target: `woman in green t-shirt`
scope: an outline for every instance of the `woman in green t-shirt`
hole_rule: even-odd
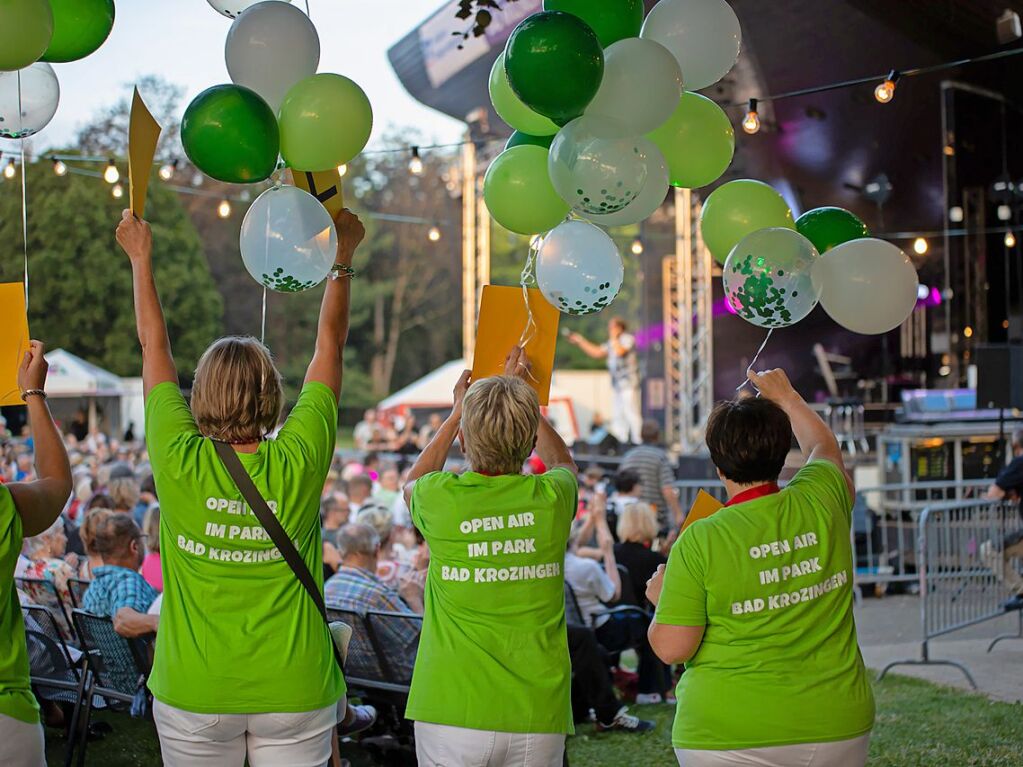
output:
[[[375,715],[370,707],[344,707],[345,682],[333,656],[331,636],[317,608],[248,506],[216,451],[215,441],[230,445],[322,589],[322,545],[318,502],[334,453],[342,372],[342,356],[348,331],[351,260],[365,232],[359,220],[345,209],[337,218],[338,243],[337,262],[322,301],[315,350],[298,403],[274,438],[283,404],[281,377],[264,345],[252,338],[223,338],[213,343],[201,357],[193,381],[191,406],[183,399],[154,279],[151,229],[125,210],[116,237],[131,261],[138,335],[142,347],[146,442],[161,503],[160,544],[164,590],[150,686],[155,698],[154,711],[165,766],[220,767],[327,763],[340,712],[345,715],[343,734],[370,725]]]
[[[44,767],[44,736],[37,703],[30,686],[30,671],[22,613],[14,583],[15,568],[24,538],[38,535],[49,528],[59,516],[71,494],[72,482],[69,462],[62,440],[46,404],[45,386],[47,370],[43,344],[32,340],[17,373],[17,385],[27,406],[34,445],[37,481],[0,485],[0,764],[12,767]]]
[[[425,592],[425,614],[406,715],[414,724],[419,767],[462,765],[536,767],[561,767],[566,733],[573,731],[570,698],[571,674],[564,610],[563,556],[577,502],[576,467],[564,442],[540,413],[536,392],[525,382],[529,366],[523,350],[515,348],[506,362],[505,375],[476,381],[469,388],[469,371],[464,373],[454,391],[454,408],[413,467],[405,492],[413,521],[429,545],[431,558]],[[463,474],[442,471],[456,437],[471,468]],[[522,475],[522,467],[534,447],[549,471],[540,475]]]
[[[709,419],[705,442],[730,499],[725,508],[687,528],[672,549],[666,569],[662,564],[648,583],[647,596],[658,608],[649,632],[650,644],[663,662],[687,664],[678,687],[673,742],[681,767],[826,765],[830,767],[864,767],[874,715],[872,691],[858,646],[853,615],[853,565],[849,533],[854,492],[835,436],[794,390],[782,370],[749,375],[761,396],[718,404]],[[776,483],[790,450],[793,431],[806,463],[782,491]]]

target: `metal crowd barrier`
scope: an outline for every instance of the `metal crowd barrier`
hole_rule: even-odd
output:
[[[956,661],[931,659],[929,649],[929,640],[1005,615],[1003,603],[1016,592],[1012,582],[1021,583],[1021,561],[1012,549],[1020,547],[1023,524],[1018,507],[1015,503],[976,500],[928,505],[921,513],[917,552],[918,561],[922,564],[919,574],[922,642],[920,658],[889,663],[880,673],[879,680],[892,668],[902,665],[943,665],[955,667],[962,671],[975,690],[977,686],[967,667]],[[988,647],[988,653],[1003,639],[1023,639],[1023,611],[1017,611],[1018,624],[1016,633],[997,636]],[[1007,559],[1002,556],[1007,548],[1011,556]]]

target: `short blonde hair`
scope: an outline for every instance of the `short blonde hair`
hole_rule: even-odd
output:
[[[534,447],[539,426],[540,412],[537,394],[526,382],[516,377],[497,376],[477,381],[471,385],[464,397],[461,425],[463,440],[462,447],[473,470],[490,474],[518,474]]]
[[[656,514],[654,510],[648,503],[636,502],[625,506],[619,514],[616,530],[618,539],[623,542],[649,543],[657,536],[658,526]]]
[[[191,410],[201,434],[216,440],[231,443],[257,442],[277,426],[283,408],[284,398],[281,376],[274,364],[268,349],[254,338],[233,336],[219,339],[204,352],[198,363],[191,396]]]
[[[107,488],[107,493],[113,502],[115,510],[126,511],[132,511],[138,502],[140,493],[138,484],[132,477],[119,477],[110,481]]]

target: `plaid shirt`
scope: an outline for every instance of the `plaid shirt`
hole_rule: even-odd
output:
[[[395,590],[387,587],[375,574],[365,569],[342,566],[324,585],[325,601],[328,605],[336,605],[343,609],[361,613],[369,610],[402,613],[416,615]],[[421,625],[419,621],[391,620],[386,623],[384,639],[387,645],[389,659],[397,672],[406,678],[400,681],[410,681],[418,644]]]
[[[157,592],[151,587],[137,571],[118,566],[103,565],[92,570],[93,579],[83,598],[83,608],[92,613],[112,618],[121,607],[129,607],[144,614],[157,596]]]

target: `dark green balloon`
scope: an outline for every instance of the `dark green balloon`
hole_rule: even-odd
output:
[[[545,11],[561,11],[573,14],[581,19],[593,29],[597,36],[601,45],[605,48],[617,41],[632,37],[639,37],[645,14],[644,3],[640,0],[544,0],[543,7]]]
[[[267,103],[252,90],[238,85],[219,85],[210,88],[198,95],[187,108],[181,124],[181,138],[186,155],[195,166],[212,178],[229,183],[253,183],[267,179],[275,169],[279,151],[279,134],[277,120]]]
[[[596,93],[602,80],[604,64],[603,50],[594,31],[575,15],[558,11],[544,11],[528,17],[517,26],[508,40],[505,51],[505,67],[509,83],[514,93],[532,110],[562,125],[581,115]]]
[[[41,60],[46,62],[60,63],[78,60],[91,54],[103,44],[111,32],[115,17],[115,8],[113,0],[50,0],[53,17],[53,37]]]
[[[549,149],[555,136],[536,136],[525,133],[521,131],[515,131],[508,140],[505,146],[505,150],[509,149],[516,146],[527,145],[539,146],[544,148]]]
[[[796,221],[796,229],[814,245],[821,254],[839,245],[852,240],[864,238],[869,236],[868,228],[863,221],[847,210],[835,207],[823,207],[805,212]]]

